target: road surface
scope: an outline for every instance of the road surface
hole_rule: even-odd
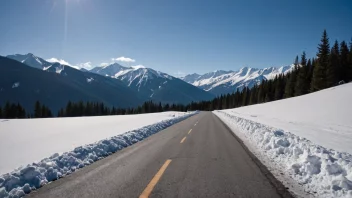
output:
[[[222,197],[292,197],[287,191],[258,161],[242,144],[224,124],[212,112],[203,112],[172,126],[148,138],[80,170],[64,178],[60,179],[29,194],[28,197],[38,198],[59,197],[66,198],[101,197],[105,198],[128,197]]]

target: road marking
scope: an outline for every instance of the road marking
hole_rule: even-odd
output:
[[[193,125],[196,126],[198,124],[196,123]]]
[[[189,135],[192,131],[192,130],[191,128],[190,131],[188,133]]]
[[[165,171],[167,167],[168,167],[172,160],[168,159],[159,170],[153,178],[149,183],[145,189],[139,197],[140,198],[148,198],[151,193],[153,189],[160,179]]]
[[[181,141],[180,143],[183,143],[186,139],[186,137],[184,137]]]

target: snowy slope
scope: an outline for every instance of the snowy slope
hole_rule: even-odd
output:
[[[352,83],[347,84],[331,88],[318,92],[302,96],[263,104],[255,105],[229,110],[225,110],[225,112],[229,113],[251,120],[274,127],[284,129],[302,137],[304,137],[322,146],[340,151],[352,153],[352,118],[351,114],[350,103],[352,100]]]
[[[120,80],[126,84],[129,87],[136,91],[144,97],[157,102],[170,103],[181,103],[185,104],[194,101],[209,100],[214,97],[212,94],[205,91],[189,84],[179,79],[162,72],[140,66],[124,67],[120,65],[115,63],[107,66],[94,68],[89,71],[105,76],[109,76]]]
[[[349,83],[310,94],[302,96],[268,103],[214,112],[232,129],[261,160],[264,164],[268,166],[277,177],[296,192],[303,189],[304,191],[319,197],[352,197],[352,120],[350,104],[352,100],[352,83]]]
[[[231,93],[239,89],[243,89],[243,87],[251,87],[255,85],[260,83],[264,79],[273,79],[276,75],[281,74],[285,74],[293,69],[293,65],[289,66],[285,66],[278,68],[273,67],[261,69],[258,69],[246,67],[241,68],[239,71],[229,71],[217,70],[213,72],[207,73],[203,75],[195,74],[191,74],[181,78],[184,81],[217,95]]]

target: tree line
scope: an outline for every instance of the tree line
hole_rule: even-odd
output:
[[[81,101],[77,102],[73,102],[69,101],[66,106],[66,107],[59,110],[57,117],[67,117],[90,116],[114,115],[127,115],[131,114],[152,113],[168,111],[185,111],[187,110],[185,105],[175,104],[170,105],[168,104],[154,103],[153,101],[149,101],[145,102],[141,105],[135,108],[119,108],[111,107],[113,108],[107,106],[103,103],[95,102],[85,102]]]
[[[65,107],[59,110],[57,117],[95,116],[108,115],[122,115],[171,111],[204,110],[211,111],[244,106],[268,102],[302,95],[310,93],[334,86],[352,81],[352,40],[349,45],[344,41],[340,42],[336,41],[330,49],[329,39],[326,31],[324,30],[318,49],[317,56],[308,60],[304,51],[300,57],[296,56],[293,69],[286,74],[281,74],[270,80],[265,80],[251,88],[246,87],[239,89],[232,93],[219,96],[210,101],[192,102],[188,105],[176,104],[167,104],[155,103],[152,101],[148,101],[137,107],[133,108],[120,108],[110,107],[98,102],[73,102],[69,101]],[[27,114],[24,108],[20,104],[10,103],[8,101],[2,109],[0,105],[0,118],[45,118],[54,116],[49,108],[37,101],[34,105],[34,114]]]
[[[91,116],[116,115],[127,115],[131,114],[152,113],[170,111],[187,111],[186,105],[176,104],[168,104],[154,103],[153,101],[149,101],[145,102],[141,105],[135,108],[123,108],[107,107],[104,103],[94,102],[85,102],[81,101],[77,102],[73,102],[69,101],[65,107],[60,109],[55,117],[68,117]],[[49,108],[38,101],[36,101],[34,105],[34,113],[30,114],[26,114],[25,109],[18,103],[13,103],[7,102],[3,108],[0,105],[0,118],[12,119],[19,118],[49,118],[55,116]]]
[[[36,101],[34,105],[34,113],[26,113],[26,110],[18,103],[14,103],[6,102],[4,106],[5,107],[1,107],[0,105],[0,118],[12,119],[19,118],[45,118],[52,117],[53,115],[50,109],[46,106],[42,104],[38,101]]]

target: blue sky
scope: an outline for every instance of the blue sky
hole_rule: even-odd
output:
[[[280,66],[292,63],[296,55],[305,50],[310,58],[316,54],[317,48],[323,29],[327,29],[331,41],[336,39],[350,41],[352,36],[352,0],[303,0],[289,1],[275,0],[271,1],[257,0],[238,1],[234,0],[209,1],[205,0],[90,0],[11,0],[1,2],[0,13],[0,22],[2,26],[0,33],[0,55],[31,52],[43,58],[58,58],[66,61],[73,65],[96,66],[102,63],[111,63],[113,58],[123,57],[135,60],[135,62],[121,62],[125,65],[142,65],[174,75],[189,73],[204,73],[218,69],[235,70],[243,66],[262,68],[272,66]]]

